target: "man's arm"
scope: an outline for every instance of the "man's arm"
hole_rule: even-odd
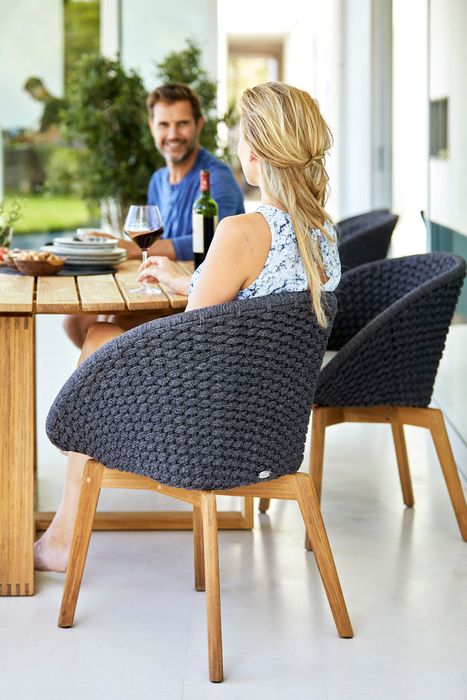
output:
[[[166,238],[157,240],[151,247],[148,252],[148,256],[165,256],[172,260],[180,259],[178,252],[174,246],[172,240]],[[154,172],[148,185],[147,196],[147,205],[158,205],[161,194],[159,190],[158,179],[163,171],[167,171],[167,168]],[[135,244],[131,242],[127,242],[124,247],[126,248],[128,257],[131,259],[139,258],[141,252]]]
[[[155,242],[148,251],[148,256],[155,255],[165,256],[172,260],[178,259],[176,253],[172,240],[168,239],[163,239]],[[141,255],[141,249],[133,242],[121,239],[118,244],[120,248],[124,248],[127,252],[128,259],[139,259]]]

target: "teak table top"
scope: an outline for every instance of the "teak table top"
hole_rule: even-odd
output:
[[[113,274],[64,276],[47,276],[37,277],[18,275],[0,275],[0,314],[58,314],[124,312],[133,311],[152,310],[170,313],[176,309],[184,309],[187,303],[187,296],[173,293],[163,285],[158,286],[163,293],[158,296],[135,295],[128,292],[136,285],[136,275],[140,262],[132,259],[121,264]],[[193,271],[193,262],[177,262],[178,269],[188,275]]]

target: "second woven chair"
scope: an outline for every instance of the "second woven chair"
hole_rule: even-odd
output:
[[[58,626],[72,626],[100,489],[104,487],[149,489],[186,502],[193,507],[195,567],[195,589],[206,591],[210,680],[217,682],[223,680],[216,495],[297,499],[340,637],[352,637],[352,630],[311,478],[306,474],[296,474],[301,464],[311,405],[329,332],[319,327],[312,312],[309,292],[300,292],[261,297],[193,311],[146,324],[128,332],[103,346],[74,373],[61,391],[48,415],[47,432],[53,443],[63,449],[80,452],[93,457],[86,464]],[[326,294],[330,324],[335,314],[335,296]]]
[[[366,263],[386,258],[389,248],[393,232],[399,217],[386,210],[381,210],[374,210],[342,220],[338,223],[337,227],[339,242],[339,253],[343,272]]]
[[[404,502],[410,508],[414,500],[403,426],[410,425],[428,428],[432,436],[462,537],[467,541],[467,507],[442,414],[439,409],[429,407],[436,375],[451,320],[465,275],[465,261],[458,256],[445,253],[431,253],[381,261],[355,268],[344,275],[338,292],[338,310],[328,348],[339,352],[321,371],[313,411],[310,469],[319,498],[321,494],[325,427],[344,422],[386,423],[391,424]]]

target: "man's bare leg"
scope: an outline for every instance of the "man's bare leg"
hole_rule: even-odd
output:
[[[63,322],[63,326],[66,333],[75,346],[82,350],[88,329],[94,324],[98,319],[97,315],[76,314],[71,315],[67,315]]]
[[[68,459],[68,465],[62,499],[58,509],[48,529],[34,545],[34,557],[36,570],[42,570],[62,572],[66,571],[74,525],[78,507],[83,470],[88,457],[78,453],[70,453]],[[96,350],[111,339],[123,333],[122,327],[109,323],[94,323],[88,330],[78,364],[80,364]]]
[[[106,322],[120,326],[122,332],[160,317],[160,314],[142,312],[139,314],[116,314],[106,315],[102,314],[98,316],[94,315],[79,314],[69,315],[65,317],[63,324],[64,329],[69,337],[76,346],[80,349],[82,348],[89,328],[97,322]]]

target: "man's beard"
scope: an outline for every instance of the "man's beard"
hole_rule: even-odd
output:
[[[167,162],[174,164],[181,164],[185,162],[191,155],[197,146],[197,139],[195,138],[194,140],[186,145],[186,149],[179,156],[175,157],[170,156],[163,148],[158,148],[159,152]]]

